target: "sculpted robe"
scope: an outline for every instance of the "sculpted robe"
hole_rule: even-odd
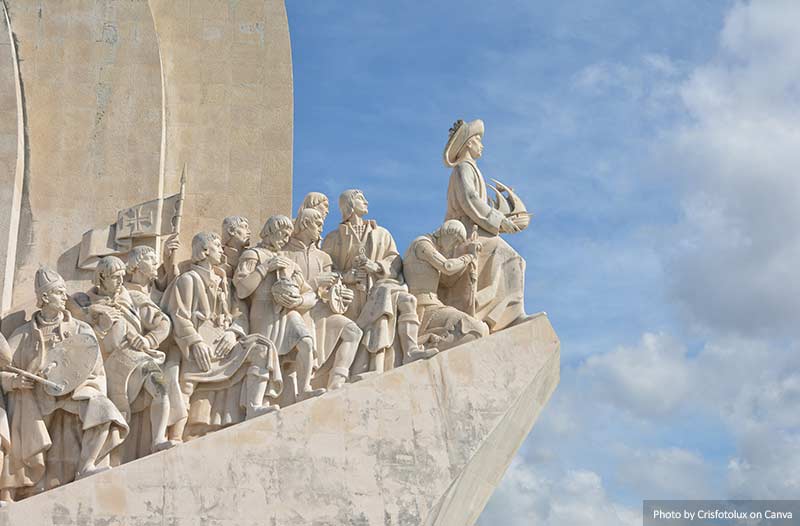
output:
[[[31,390],[15,390],[8,393],[8,411],[11,422],[11,450],[7,456],[0,479],[0,488],[18,488],[17,497],[40,492],[74,480],[81,449],[81,440],[84,432],[96,426],[110,423],[110,431],[98,457],[98,463],[125,440],[129,428],[123,416],[106,394],[106,376],[100,356],[89,378],[68,395],[54,397],[49,395],[38,382]],[[91,327],[66,313],[55,323],[43,323],[37,311],[31,321],[16,330],[8,341],[12,356],[12,365],[38,375],[47,364],[47,351],[71,334],[95,335]],[[2,372],[2,380],[5,390],[14,373]]]
[[[355,298],[345,314],[348,318],[353,319],[364,332],[362,342],[371,354],[390,347],[395,343],[397,320],[397,301],[399,292],[407,292],[402,272],[402,262],[394,240],[388,230],[377,225],[373,219],[365,222],[365,234],[360,238],[349,223],[343,223],[324,238],[322,249],[331,256],[335,270],[343,274],[354,268],[354,262],[363,248],[365,256],[377,263],[381,269],[379,273],[352,287],[355,294]]]
[[[172,318],[174,345],[180,353],[180,380],[184,405],[182,409],[184,415],[188,415],[185,437],[194,437],[215,429],[244,421],[246,398],[242,380],[249,374],[269,381],[268,396],[277,396],[282,389],[282,379],[275,346],[261,337],[250,334],[246,307],[234,297],[223,271],[216,269],[212,271],[193,264],[188,271],[180,275],[165,291],[161,307]],[[191,346],[204,341],[212,351],[211,370],[203,371],[191,355]],[[215,345],[226,331],[236,334],[239,343],[224,357],[215,356]]]
[[[259,246],[243,251],[234,278],[237,295],[242,299],[248,298],[250,306],[250,322],[251,330],[263,335],[275,344],[279,355],[283,356],[293,351],[302,338],[314,338],[299,312],[286,308],[274,301],[272,289],[278,280],[276,272],[270,272],[263,275],[259,273],[258,265],[264,265],[278,254],[264,247]],[[309,295],[312,291],[297,268],[285,270],[286,275],[297,285],[306,302],[313,304],[313,295]]]
[[[473,226],[477,225],[482,248],[479,254],[477,287],[473,288],[468,275],[464,275],[453,282],[444,279],[438,295],[444,303],[471,314],[488,324],[492,333],[508,326],[519,317],[524,315],[524,279],[525,263],[521,256],[498,235],[504,215],[492,207],[489,200],[485,181],[475,161],[463,161],[454,167],[448,186],[446,220],[457,219],[465,225],[468,235],[472,232]]]
[[[315,348],[317,361],[321,367],[327,362],[332,355],[346,330],[352,331],[360,336],[361,332],[352,320],[343,315],[332,312],[328,304],[321,300],[316,293],[319,289],[317,278],[322,272],[329,272],[333,270],[333,263],[330,256],[313,244],[308,246],[296,238],[291,238],[284,250],[284,255],[294,261],[306,281],[315,293],[315,300],[309,305],[306,301],[298,310],[302,312],[307,325],[312,329],[312,333],[315,338]],[[341,371],[341,374],[349,375],[349,371]]]

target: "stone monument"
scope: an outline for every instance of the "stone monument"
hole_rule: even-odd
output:
[[[456,120],[445,142],[444,163],[453,170],[447,195],[441,198],[446,221],[401,252],[388,229],[373,218],[362,190],[344,190],[338,198],[341,219],[323,236],[330,201],[322,192],[308,193],[294,218],[287,217],[291,200],[292,118],[291,58],[283,0],[75,0],[0,0],[0,307],[0,525],[152,524],[241,526],[258,524],[463,526],[473,524],[559,380],[559,341],[544,313],[528,315],[524,307],[524,260],[502,236],[528,228],[531,215],[513,189],[480,173],[484,122]],[[264,224],[257,243],[251,240],[250,224]]]

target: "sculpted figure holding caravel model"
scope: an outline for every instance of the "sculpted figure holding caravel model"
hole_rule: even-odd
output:
[[[483,153],[483,121],[454,123],[444,151],[444,163],[453,169],[448,189],[445,222],[431,233],[414,238],[402,259],[391,233],[368,216],[368,202],[362,191],[352,188],[339,195],[340,223],[320,242],[329,207],[328,196],[314,191],[305,196],[294,220],[282,215],[271,215],[260,232],[261,242],[252,247],[249,221],[235,214],[222,219],[221,235],[203,231],[192,238],[190,261],[176,262],[186,182],[184,170],[180,193],[170,197],[176,209],[161,254],[142,240],[137,246],[117,244],[114,255],[97,255],[92,289],[68,297],[65,282],[56,272],[42,267],[34,276],[39,310],[7,340],[0,335],[0,506],[230,425],[279,410],[278,405],[303,401],[398,366],[425,358],[527,320],[524,308],[524,260],[501,236],[526,229],[531,216],[514,190],[497,181],[488,185],[476,163]],[[284,390],[284,378],[291,375],[291,389]]]

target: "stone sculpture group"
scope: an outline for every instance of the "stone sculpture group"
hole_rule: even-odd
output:
[[[66,283],[53,269],[39,268],[34,281],[38,311],[6,341],[0,334],[0,500],[12,502],[249,419],[420,359],[525,321],[524,301],[524,260],[498,235],[526,229],[531,215],[511,189],[495,181],[496,199],[490,199],[487,184],[476,163],[482,153],[483,121],[455,122],[444,152],[444,163],[453,169],[448,190],[446,220],[435,232],[415,238],[402,259],[390,232],[368,217],[368,201],[361,190],[347,190],[339,196],[340,224],[323,238],[323,225],[330,209],[326,195],[314,192],[306,196],[294,219],[280,215],[271,216],[259,232],[260,241],[252,244],[249,220],[238,215],[224,218],[220,234],[200,231],[191,240],[191,261],[180,263],[175,258],[181,243],[176,234],[166,240],[162,259],[150,246],[136,246],[127,253],[127,262],[112,254],[98,260],[92,289],[68,296]]]

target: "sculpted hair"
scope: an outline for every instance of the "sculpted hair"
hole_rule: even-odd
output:
[[[274,215],[269,217],[261,231],[260,236],[262,240],[267,240],[270,236],[270,235],[283,229],[288,229],[293,230],[294,226],[293,222],[289,217],[282,215]]]
[[[94,273],[93,283],[96,285],[100,285],[103,279],[120,271],[125,272],[126,268],[125,263],[119,258],[115,256],[106,256],[100,259]]]
[[[133,248],[130,252],[127,259],[127,272],[132,275],[137,269],[142,260],[151,255],[156,256],[155,250],[151,247],[144,245]]]
[[[438,238],[447,235],[456,235],[462,242],[466,240],[467,236],[466,229],[462,222],[458,220],[451,219],[446,221],[433,233],[433,237]]]
[[[294,233],[297,233],[307,229],[312,223],[323,219],[322,213],[314,208],[304,208],[299,211],[294,223]]]
[[[325,194],[318,192],[310,192],[305,196],[301,205],[298,210],[298,217],[302,210],[310,208],[316,209],[320,204],[324,203],[328,203],[328,198]]]
[[[222,228],[222,235],[221,240],[224,245],[230,240],[231,236],[230,231],[243,225],[249,225],[249,222],[246,217],[240,216],[228,216],[223,219]]]
[[[202,261],[207,258],[207,250],[210,244],[214,241],[221,241],[220,236],[212,232],[201,232],[192,237],[192,261],[195,263]]]
[[[353,213],[355,204],[355,198],[359,195],[363,195],[363,191],[356,189],[347,189],[339,195],[339,206],[342,216],[342,221],[345,221],[350,218]]]

